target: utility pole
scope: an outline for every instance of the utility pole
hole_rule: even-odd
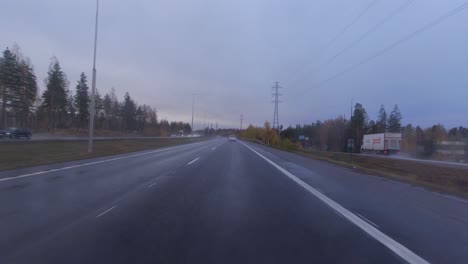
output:
[[[95,29],[94,50],[93,62],[92,79],[91,101],[90,104],[90,115],[89,120],[90,118],[89,127],[89,132],[88,149],[88,153],[92,153],[93,151],[93,144],[94,128],[95,106],[96,74],[96,59],[97,47],[98,25],[98,18],[99,4],[99,0],[96,0],[96,8]]]
[[[243,113],[241,113],[240,118],[240,129],[242,132],[243,124]]]
[[[275,105],[274,110],[274,116],[272,125],[272,129],[276,129],[278,133],[280,132],[279,129],[280,129],[279,120],[278,105],[280,102],[278,97],[282,95],[279,93],[279,89],[282,87],[279,86],[279,82],[275,82],[275,85],[272,87],[273,91],[273,95],[274,99],[273,101]]]

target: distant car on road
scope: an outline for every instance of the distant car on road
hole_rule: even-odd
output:
[[[25,138],[30,139],[32,135],[31,131],[29,129],[19,128],[8,128],[0,132],[0,138],[4,138],[4,137],[12,139],[19,138]]]
[[[231,141],[236,141],[236,137],[233,135],[232,135],[228,137],[228,140]]]

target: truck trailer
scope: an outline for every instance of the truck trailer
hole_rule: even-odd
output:
[[[361,152],[367,153],[386,154],[386,155],[393,154],[399,154],[400,152],[401,139],[402,139],[401,133],[379,133],[377,134],[368,134],[363,136],[363,144],[361,147]]]

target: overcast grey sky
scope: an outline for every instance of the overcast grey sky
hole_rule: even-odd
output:
[[[403,123],[426,126],[441,123],[449,127],[468,124],[468,8],[445,21],[353,71],[322,85],[322,81],[369,56],[462,4],[462,0],[417,0],[365,39],[324,67],[320,67],[407,0],[379,0],[354,24],[343,34],[338,34],[357,17],[373,0],[340,1],[336,0],[304,1],[284,0],[238,0],[232,1],[210,0],[187,1],[169,0],[101,0],[97,67],[98,73],[97,86],[102,95],[114,86],[120,99],[127,90],[139,104],[148,104],[157,108],[160,119],[190,121],[192,93],[200,94],[196,99],[196,128],[200,128],[205,112],[207,122],[217,122],[223,127],[238,127],[240,112],[244,114],[245,122],[260,125],[266,120],[272,121],[271,85],[279,80],[284,95],[279,109],[280,123],[286,126],[345,115],[349,118],[351,98],[363,104],[371,118],[375,119],[381,103],[390,112],[394,104],[398,104],[403,114]],[[81,72],[91,75],[95,0],[2,0],[0,12],[0,49],[18,43],[23,53],[31,59],[42,91],[51,56],[56,56],[67,75],[72,91]],[[331,45],[327,45],[335,36],[339,36]]]

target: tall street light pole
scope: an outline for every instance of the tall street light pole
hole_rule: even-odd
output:
[[[93,63],[92,76],[92,85],[91,96],[89,124],[89,132],[88,149],[88,153],[92,153],[93,151],[93,145],[94,127],[95,107],[96,73],[96,59],[97,47],[98,25],[99,0],[96,0],[96,9],[95,28],[94,49]]]
[[[353,111],[353,103],[354,99],[355,98],[351,99],[350,112],[350,127],[352,127],[352,123]],[[353,148],[355,148],[356,143],[357,145],[357,140],[354,145],[353,143]],[[352,138],[352,134],[351,132],[351,136]],[[355,149],[351,150],[354,151],[354,150]]]
[[[197,94],[192,94],[192,115],[191,130],[191,137],[193,137],[193,133],[194,129],[193,125],[195,124],[193,124],[194,120],[194,102],[195,102],[194,100],[196,95],[199,95]]]
[[[204,112],[204,120],[203,133],[205,137],[206,135],[206,112]]]

